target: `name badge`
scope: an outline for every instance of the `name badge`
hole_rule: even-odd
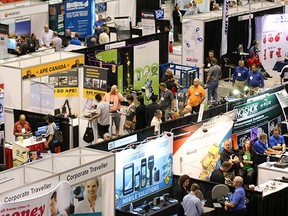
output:
[[[207,67],[210,67],[212,65],[209,63],[208,62]]]
[[[246,160],[247,160],[247,155],[243,155],[243,159]]]
[[[161,97],[161,101],[164,101],[164,97]]]
[[[254,79],[253,78],[253,76],[250,76],[250,80]]]
[[[198,96],[200,94],[197,92],[195,92],[195,96]]]
[[[23,133],[27,132],[26,131],[25,128],[22,128],[21,131]]]
[[[241,73],[239,71],[238,76],[239,77],[241,77]]]

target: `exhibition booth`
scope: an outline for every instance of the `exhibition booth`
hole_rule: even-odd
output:
[[[208,50],[219,50],[219,53],[215,51],[215,57],[219,60],[219,64],[223,64],[222,71],[222,78],[228,77],[228,69],[225,69],[224,65],[224,61],[220,61],[221,57],[220,51],[221,49],[221,43],[220,43],[222,36],[221,28],[222,24],[222,10],[214,11],[190,16],[185,16],[182,23],[182,64],[187,65],[200,67],[203,63],[205,58],[208,57]],[[243,47],[244,55],[250,47],[246,47],[250,44],[248,40],[253,41],[253,35],[256,35],[255,38],[262,42],[262,36],[259,34],[263,27],[259,31],[258,23],[254,23],[260,17],[265,15],[270,16],[277,16],[275,15],[266,15],[269,14],[283,13],[284,11],[283,5],[270,2],[261,2],[251,4],[252,31],[250,39],[249,36],[249,5],[235,7],[229,8],[228,13],[227,54],[223,57],[227,57],[230,59],[229,64],[236,64],[241,58],[241,53],[237,54],[237,49],[241,43]],[[274,38],[277,34],[278,29],[284,29],[283,25],[279,20],[279,25],[273,25],[275,34]],[[261,49],[260,55],[265,67],[265,59],[263,59],[263,49],[259,46]],[[275,58],[275,53],[272,61],[276,62],[279,58]],[[284,34],[278,39],[285,40]],[[201,74],[199,79],[204,80],[203,74]],[[266,28],[270,28],[271,25],[266,25]],[[275,47],[268,44],[270,48]],[[215,41],[219,41],[219,43],[215,43]],[[232,53],[236,51],[236,55]],[[279,14],[280,18],[283,15]],[[266,53],[268,58],[269,53]],[[267,31],[264,28],[263,31]]]
[[[16,35],[31,35],[29,34],[34,33],[39,36],[42,30],[43,30],[43,26],[48,23],[49,19],[48,14],[48,2],[26,1],[17,2],[3,5],[0,6],[0,23],[9,25],[9,34]]]
[[[41,215],[51,215],[55,211],[54,207],[64,215],[74,215],[87,214],[91,212],[99,216],[108,216],[115,215],[114,176],[115,173],[114,168],[115,162],[113,154],[86,148],[77,148],[55,155],[42,155],[43,159],[34,161],[30,163],[2,172],[1,171],[0,190],[0,206],[1,212],[7,215],[22,214],[25,212],[41,212]],[[90,201],[94,199],[97,204],[91,208],[88,203],[88,198]],[[27,151],[20,154],[27,154]]]

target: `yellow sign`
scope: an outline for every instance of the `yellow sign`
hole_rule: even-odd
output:
[[[40,66],[30,67],[22,69],[22,79],[24,79],[36,77],[45,76],[64,71],[84,65],[84,56],[80,56],[74,58],[66,59],[59,61],[53,62],[46,64],[38,65]]]
[[[79,93],[78,88],[79,87],[69,87],[65,88],[55,88],[54,91],[54,96],[57,97],[74,97],[78,96]]]
[[[102,96],[106,94],[106,92],[104,91],[98,90],[88,89],[84,89],[83,92],[83,97],[86,98],[93,100],[95,100],[95,95],[97,94],[101,94]]]

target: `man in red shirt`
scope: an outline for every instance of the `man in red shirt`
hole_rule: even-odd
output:
[[[24,136],[24,137],[29,135],[31,133],[31,129],[30,125],[26,120],[26,118],[24,114],[23,114],[19,116],[19,121],[17,121],[14,125],[14,134],[16,137],[20,136]]]

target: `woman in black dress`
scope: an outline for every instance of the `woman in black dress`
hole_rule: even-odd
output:
[[[181,175],[178,181],[179,187],[179,188],[177,192],[178,208],[178,216],[185,216],[184,210],[182,204],[184,196],[185,196],[189,193],[188,186],[190,182],[190,177],[187,175]]]

